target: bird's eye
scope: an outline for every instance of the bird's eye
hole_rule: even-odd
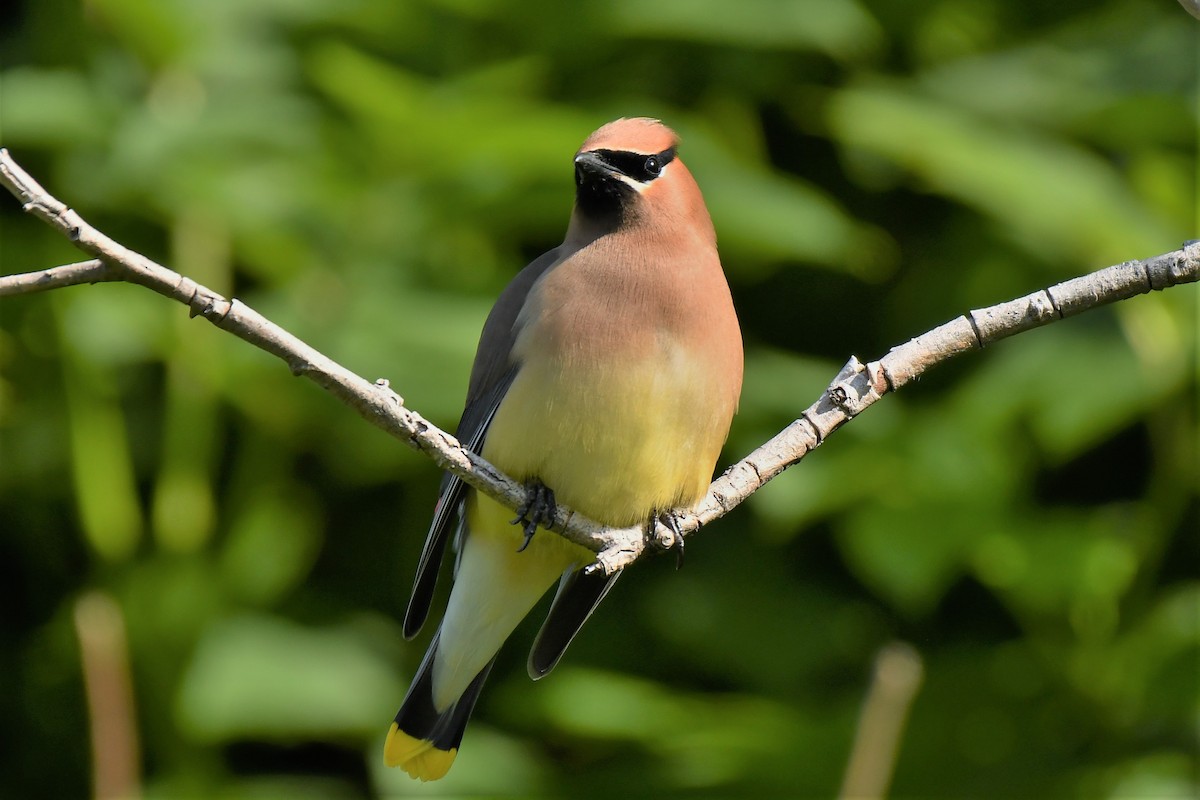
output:
[[[662,167],[659,160],[659,158],[655,155],[651,155],[646,160],[644,166],[644,170],[647,175],[651,177],[657,177],[661,172]]]

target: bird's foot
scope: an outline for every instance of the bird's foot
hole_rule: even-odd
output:
[[[661,522],[672,534],[670,541],[662,543],[666,550],[676,550],[676,570],[681,569],[684,563],[685,550],[684,537],[680,530],[680,522],[674,511],[669,510],[662,512],[652,512],[647,523],[647,535],[653,538],[657,521]]]
[[[553,523],[557,508],[553,491],[544,485],[540,480],[535,479],[526,485],[526,500],[516,509],[517,517],[511,520],[510,524],[522,526],[524,535],[523,541],[517,552],[523,552],[528,546],[538,526],[550,528]]]

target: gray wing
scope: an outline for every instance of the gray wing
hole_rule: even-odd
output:
[[[428,615],[436,585],[440,565],[452,530],[457,531],[462,525],[461,510],[467,487],[457,476],[448,473],[443,477],[431,525],[418,563],[414,584],[403,622],[403,635],[410,640],[419,632]],[[476,453],[480,452],[487,428],[516,371],[512,367],[480,402],[465,411],[456,436],[464,446]]]
[[[458,440],[475,453],[481,452],[488,428],[520,366],[513,362],[511,353],[516,337],[517,317],[531,288],[539,277],[558,262],[563,247],[546,252],[520,272],[501,294],[484,325],[471,374],[466,405],[456,432]],[[428,616],[440,568],[451,533],[460,531],[463,523],[461,513],[467,487],[458,477],[448,474],[443,478],[433,518],[418,564],[412,592],[404,618],[403,635],[410,639],[419,632]]]

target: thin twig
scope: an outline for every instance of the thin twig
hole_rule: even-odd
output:
[[[122,280],[121,276],[104,262],[98,259],[90,260],[62,265],[39,271],[0,278],[0,297],[30,293],[86,283],[92,284],[101,282]]]
[[[904,728],[910,709],[922,682],[923,666],[918,652],[907,644],[894,642],[881,649],[876,659],[871,685],[861,711],[855,739],[839,796],[840,800],[879,800],[886,796],[891,780]]]
[[[779,473],[799,461],[837,429],[887,393],[896,390],[950,357],[1077,313],[1143,293],[1200,279],[1200,242],[1185,247],[1147,260],[1126,262],[1019,298],[969,313],[893,349],[879,361],[863,364],[853,356],[818,400],[785,429],[730,468],[711,484],[708,494],[692,508],[677,515],[683,537],[729,512]],[[409,408],[384,380],[371,383],[337,363],[235,299],[231,300],[111,240],[49,194],[0,148],[0,182],[22,202],[24,209],[66,235],[78,248],[104,262],[114,273],[111,279],[140,284],[189,306],[191,313],[286,361],[293,373],[313,380],[381,429],[429,456],[436,464],[513,510],[525,500],[525,488]],[[674,543],[674,533],[660,523],[649,538],[641,527],[607,528],[560,505],[551,529],[598,554],[590,569],[612,574],[637,560],[648,548],[663,549]],[[19,275],[0,278],[0,297],[10,285],[50,280],[58,267],[34,275],[52,274],[50,279]],[[47,283],[25,291],[54,288]]]
[[[79,641],[89,717],[93,764],[93,788],[95,800],[135,800],[140,794],[140,755],[124,620],[119,607],[110,596],[97,592],[88,592],[76,602],[74,612],[76,634]]]

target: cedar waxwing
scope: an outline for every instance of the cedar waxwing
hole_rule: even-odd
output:
[[[743,373],[742,341],[730,294],[718,257],[715,232],[697,184],[676,153],[677,135],[655,119],[635,118],[612,121],[589,136],[574,158],[576,201],[564,242],[531,263],[503,291],[485,323],[472,370],[466,406],[456,435],[464,443],[531,490],[518,516],[449,475],[444,479],[404,622],[405,636],[414,636],[428,615],[438,568],[453,526],[457,553],[454,582],[446,613],[387,736],[384,761],[423,781],[442,778],[452,764],[469,717],[500,646],[550,586],[560,579],[559,589],[527,663],[534,680],[547,674],[617,578],[582,573],[595,555],[553,533],[534,531],[552,516],[556,501],[611,527],[650,523],[674,509],[690,506],[705,494],[738,403]]]

